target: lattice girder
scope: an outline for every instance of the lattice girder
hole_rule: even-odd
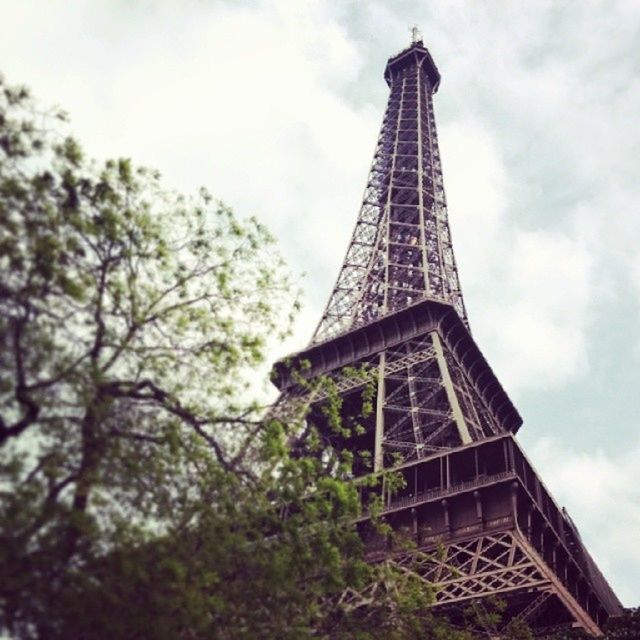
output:
[[[425,563],[423,576],[437,585],[437,600],[439,604],[487,595],[496,595],[518,589],[548,585],[548,579],[544,576],[536,562],[529,555],[512,532],[501,532],[495,534],[485,535],[474,539],[450,543],[444,547],[444,553],[434,561]]]
[[[502,429],[485,400],[478,392],[462,366],[442,341],[436,331],[431,331],[378,353],[350,362],[347,369],[338,369],[324,374],[332,383],[332,390],[346,399],[359,396],[367,384],[377,384],[375,400],[378,411],[364,418],[360,415],[361,405],[357,400],[343,402],[342,417],[346,425],[357,423],[364,425],[366,433],[355,441],[346,441],[332,435],[329,428],[323,428],[322,402],[327,398],[326,386],[313,387],[312,392],[302,387],[290,389],[286,397],[280,401],[280,411],[292,410],[294,406],[299,413],[306,407],[311,411],[309,419],[317,425],[333,446],[370,450],[373,455],[376,469],[388,468],[443,450],[500,433]],[[367,375],[353,375],[354,370],[366,371]]]
[[[556,628],[568,628],[578,625],[591,633],[600,634],[600,628],[558,581],[549,567],[518,530],[510,530],[483,533],[473,537],[444,540],[436,546],[432,543],[415,551],[390,553],[383,551],[383,545],[371,546],[371,561],[376,562],[376,558],[392,559],[399,566],[413,572],[434,588],[435,597],[434,606],[458,615],[467,606],[476,606],[489,597],[500,598],[506,605],[502,625],[503,629],[515,618],[531,624],[534,631],[547,626],[551,619]],[[548,618],[540,615],[543,609],[548,611]]]
[[[313,343],[321,342],[350,329],[371,322],[380,316],[403,308],[423,298],[443,301],[452,304],[467,325],[467,319],[452,247],[432,99],[439,77],[428,54],[422,45],[416,43],[411,60],[389,67],[387,76],[391,89],[389,98],[363,198],[363,204],[341,269],[326,309],[313,337]]]

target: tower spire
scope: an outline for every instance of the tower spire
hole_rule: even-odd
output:
[[[412,46],[389,60],[385,70],[385,78],[390,87],[390,94],[356,225],[339,275],[324,313],[312,339],[313,343],[321,342],[423,300],[435,300],[452,305],[467,327],[468,323],[452,246],[432,98],[439,85],[440,75],[427,49],[422,45],[417,27],[412,27]]]

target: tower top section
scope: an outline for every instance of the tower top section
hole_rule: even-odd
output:
[[[428,51],[414,30],[411,45],[388,61],[385,72],[390,93],[355,229],[330,299],[311,342],[316,344],[376,321],[426,299],[451,305],[467,328],[468,324],[451,239],[433,106],[433,96],[441,77]]]
[[[428,77],[433,93],[437,92],[441,77],[439,72],[428,49],[424,46],[421,36],[417,35],[417,30],[414,26],[415,31],[411,30],[414,40],[410,46],[388,60],[384,73],[384,78],[391,88],[394,78],[400,78],[409,69],[413,67],[421,67]]]

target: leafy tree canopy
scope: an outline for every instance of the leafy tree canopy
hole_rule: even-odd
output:
[[[262,432],[259,408],[246,400],[247,372],[263,362],[267,338],[288,332],[288,316],[294,309],[291,287],[271,237],[255,219],[241,221],[204,191],[190,199],[162,188],[158,174],[121,159],[100,164],[86,159],[77,141],[62,134],[64,114],[39,111],[26,90],[1,83],[0,87],[0,467],[3,497],[0,515],[0,590],[4,603],[2,622],[17,634],[56,637],[58,622],[52,613],[60,600],[81,587],[99,589],[105,565],[126,559],[121,572],[147,559],[203,519],[202,506],[233,504],[234,491],[246,491],[274,461],[273,434]],[[156,570],[181,573],[178,551],[174,560]],[[264,491],[255,506],[264,508]]]

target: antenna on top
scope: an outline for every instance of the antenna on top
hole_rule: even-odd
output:
[[[411,28],[410,30],[412,38],[412,43],[415,44],[421,42],[422,42],[422,35],[417,25],[415,23]]]

